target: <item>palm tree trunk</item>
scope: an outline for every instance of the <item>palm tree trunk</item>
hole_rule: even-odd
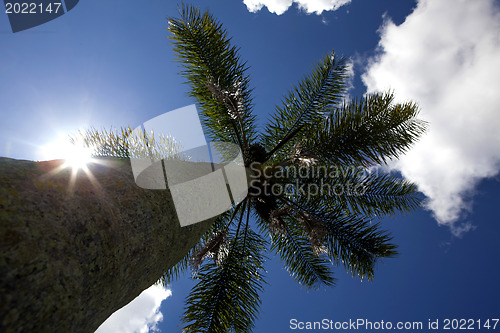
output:
[[[107,165],[93,164],[88,167],[94,179],[79,171],[73,185],[70,169],[54,172],[63,162],[59,160],[38,162],[0,158],[0,332],[92,332],[115,311],[128,303],[157,281],[165,270],[177,263],[199,239],[209,226],[211,221],[206,221],[183,228],[179,225],[170,193],[166,191],[145,190],[136,186],[132,174],[129,161],[110,158],[101,160]]]

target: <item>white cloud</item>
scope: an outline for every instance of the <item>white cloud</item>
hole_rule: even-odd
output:
[[[158,285],[154,285],[145,290],[131,302],[114,313],[97,329],[96,333],[145,333],[156,330],[156,324],[162,320],[163,316],[159,309],[163,300],[172,295],[171,290]]]
[[[256,12],[260,10],[265,6],[267,7],[270,12],[280,15],[284,13],[293,3],[297,3],[300,9],[304,10],[308,13],[313,13],[320,14],[325,11],[335,10],[342,6],[351,2],[351,0],[242,0],[247,7],[250,12]]]
[[[421,118],[430,122],[429,132],[408,154],[392,165],[404,175],[417,183],[421,191],[428,197],[427,208],[431,210],[439,223],[451,226],[454,233],[458,235],[471,229],[470,223],[458,225],[471,206],[471,200],[475,187],[481,179],[495,176],[500,170],[500,12],[493,0],[420,0],[414,12],[398,27],[388,19],[380,31],[379,55],[370,61],[363,79],[369,91],[383,91],[389,88],[394,90],[398,98],[416,100],[422,109]]]

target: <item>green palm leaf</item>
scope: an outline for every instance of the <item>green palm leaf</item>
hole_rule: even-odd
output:
[[[293,177],[281,180],[282,185],[291,184],[304,190],[296,191],[294,195],[297,201],[305,202],[312,198],[321,200],[323,205],[330,207],[341,207],[347,214],[360,214],[368,217],[393,215],[399,211],[410,211],[419,207],[421,203],[421,198],[415,184],[392,174],[382,174],[377,170],[369,171],[361,167],[328,166],[317,164],[308,169],[308,177],[297,177],[294,172],[289,172]]]
[[[195,97],[201,107],[201,120],[207,133],[213,141],[227,141],[239,144],[242,149],[246,150],[255,139],[255,132],[254,117],[251,111],[251,91],[248,86],[250,81],[246,73],[245,64],[240,61],[237,48],[231,45],[227,32],[217,20],[207,12],[203,13],[194,7],[182,6],[180,10],[181,19],[169,18],[169,30],[172,34],[174,50],[179,61],[184,69],[181,73],[187,80],[191,87],[190,96]]]
[[[260,303],[259,293],[262,292],[263,277],[262,276],[265,245],[265,241],[257,234],[249,229],[246,234],[245,247],[242,242],[232,242],[229,252],[219,265],[214,262],[208,262],[201,268],[196,277],[200,281],[192,290],[187,300],[184,319],[184,332],[239,332],[250,332],[254,325]]]
[[[396,256],[396,246],[389,242],[393,239],[384,231],[380,230],[380,225],[359,215],[353,214],[345,214],[341,209],[337,209],[325,207],[318,201],[305,204],[286,199],[293,209],[303,214],[316,225],[321,226],[323,236],[320,240],[327,249],[326,252],[333,262],[337,264],[343,264],[346,270],[354,276],[361,278],[373,279],[374,271],[374,266],[379,258],[384,258]]]
[[[387,232],[380,230],[380,225],[355,215],[341,216],[343,217],[330,218],[326,217],[325,222],[328,233],[325,242],[330,251],[330,256],[335,262],[342,263],[348,272],[362,279],[365,278],[372,280],[374,276],[374,266],[378,259],[392,257],[397,255],[396,246],[390,242],[392,239]]]
[[[281,233],[271,233],[271,238],[272,244],[271,249],[280,255],[281,259],[290,275],[295,278],[298,283],[306,288],[317,289],[322,285],[329,286],[333,286],[335,282],[331,268],[331,262],[323,256],[319,256],[315,253],[309,238],[303,227],[298,223],[296,219],[284,218]]]
[[[348,78],[348,64],[346,60],[338,57],[332,53],[316,64],[311,74],[307,76],[295,87],[288,94],[283,101],[283,106],[276,108],[276,111],[266,128],[261,140],[266,147],[271,147],[270,155],[276,153],[278,161],[282,161],[283,152],[289,151],[294,142],[301,137],[300,133],[305,130],[314,128],[317,122],[322,120],[328,110],[341,102],[347,88],[346,82]],[[281,152],[279,148],[283,148]]]
[[[325,163],[336,165],[362,165],[385,164],[390,158],[397,158],[409,149],[414,142],[425,132],[426,122],[416,119],[419,109],[415,103],[394,104],[394,94],[388,93],[368,95],[362,102],[354,100],[334,109],[325,120],[318,129],[310,130],[303,139],[304,150],[316,156]]]

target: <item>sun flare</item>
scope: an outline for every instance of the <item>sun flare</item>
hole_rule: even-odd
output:
[[[93,149],[84,144],[81,140],[77,139],[70,140],[67,136],[63,136],[61,135],[55,140],[40,147],[39,153],[42,160],[63,160],[64,162],[52,170],[47,173],[48,176],[52,175],[56,175],[67,170],[71,170],[69,177],[67,189],[69,193],[73,193],[78,179],[88,179],[96,189],[102,188],[89,167],[89,164],[100,163],[98,160],[93,158]],[[83,178],[79,178],[79,174],[83,174]]]
[[[75,171],[82,169],[86,169],[88,164],[93,163],[92,150],[84,145],[80,142],[71,143],[67,138],[63,138],[45,145],[41,148],[43,157],[47,160],[54,159],[62,159],[65,161],[64,168],[70,168]]]
[[[74,170],[85,169],[89,163],[93,162],[91,151],[89,148],[75,145],[72,150],[67,152],[66,156],[64,158],[66,167],[70,167]]]

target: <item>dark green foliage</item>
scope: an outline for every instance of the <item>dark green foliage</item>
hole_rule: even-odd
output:
[[[391,257],[397,254],[395,250],[396,246],[390,243],[391,237],[385,232],[380,230],[380,225],[362,215],[348,213],[340,208],[327,208],[318,201],[312,200],[305,204],[288,201],[295,212],[305,217],[318,231],[308,233],[319,235],[319,242],[325,246],[325,254],[336,264],[343,264],[348,272],[355,276],[362,278],[373,279],[374,269],[374,265],[378,258],[384,258]]]
[[[253,122],[255,118],[251,111],[251,91],[248,87],[249,79],[245,73],[246,69],[245,64],[241,62],[238,53],[238,49],[230,44],[230,39],[221,23],[217,22],[208,12],[202,13],[197,9],[182,5],[180,19],[169,18],[169,29],[178,61],[182,64],[184,69],[181,73],[187,80],[191,88],[189,95],[196,98],[201,108],[201,120],[207,133],[216,141],[221,141],[237,143],[244,151],[255,139],[255,127]]]
[[[305,150],[309,151],[319,157],[322,161],[334,164],[341,164],[345,165],[360,164],[366,166],[374,164],[386,163],[389,158],[396,158],[410,148],[412,144],[424,133],[426,126],[425,122],[415,118],[418,113],[418,108],[415,103],[393,104],[394,98],[392,93],[372,94],[360,101],[353,100],[331,110],[325,120],[321,122],[320,128],[309,131],[303,141]]]
[[[333,168],[321,167],[318,164],[310,168],[310,177],[291,177],[286,180],[310,190],[305,197],[301,192],[296,193],[297,201],[306,202],[312,197],[327,207],[340,207],[343,211],[353,214],[362,214],[368,216],[381,216],[392,215],[399,211],[410,211],[419,207],[420,201],[416,187],[413,183],[391,174],[381,174],[379,170],[370,171],[359,167],[349,166],[351,167],[334,166]]]
[[[309,288],[317,289],[323,285],[330,286],[334,285],[334,280],[332,272],[330,268],[331,262],[325,256],[321,256],[316,253],[311,245],[311,242],[307,234],[303,232],[303,227],[298,223],[297,219],[285,219],[279,231],[271,234],[272,244],[271,249],[279,254],[285,265],[290,275],[296,279],[299,284]]]
[[[288,96],[283,99],[283,106],[276,108],[276,112],[267,127],[261,139],[266,147],[274,147],[277,156],[281,156],[277,160],[283,160],[283,156],[290,150],[294,143],[301,139],[305,131],[310,127],[316,127],[318,123],[322,123],[326,111],[340,103],[346,92],[347,88],[346,81],[348,77],[347,69],[348,65],[346,59],[336,57],[333,52],[316,65],[310,75],[305,77],[298,85],[289,92]],[[281,147],[280,141],[285,142]],[[276,148],[283,148],[278,152]],[[289,135],[294,134],[291,139]]]
[[[265,243],[261,236],[247,229],[245,243],[232,238],[228,243],[227,253],[219,264],[211,261],[203,265],[195,277],[199,282],[191,292],[187,300],[186,313],[184,319],[186,325],[183,331],[192,333],[205,332],[250,332],[254,325],[260,303],[259,293],[262,292],[263,277],[262,277]]]

